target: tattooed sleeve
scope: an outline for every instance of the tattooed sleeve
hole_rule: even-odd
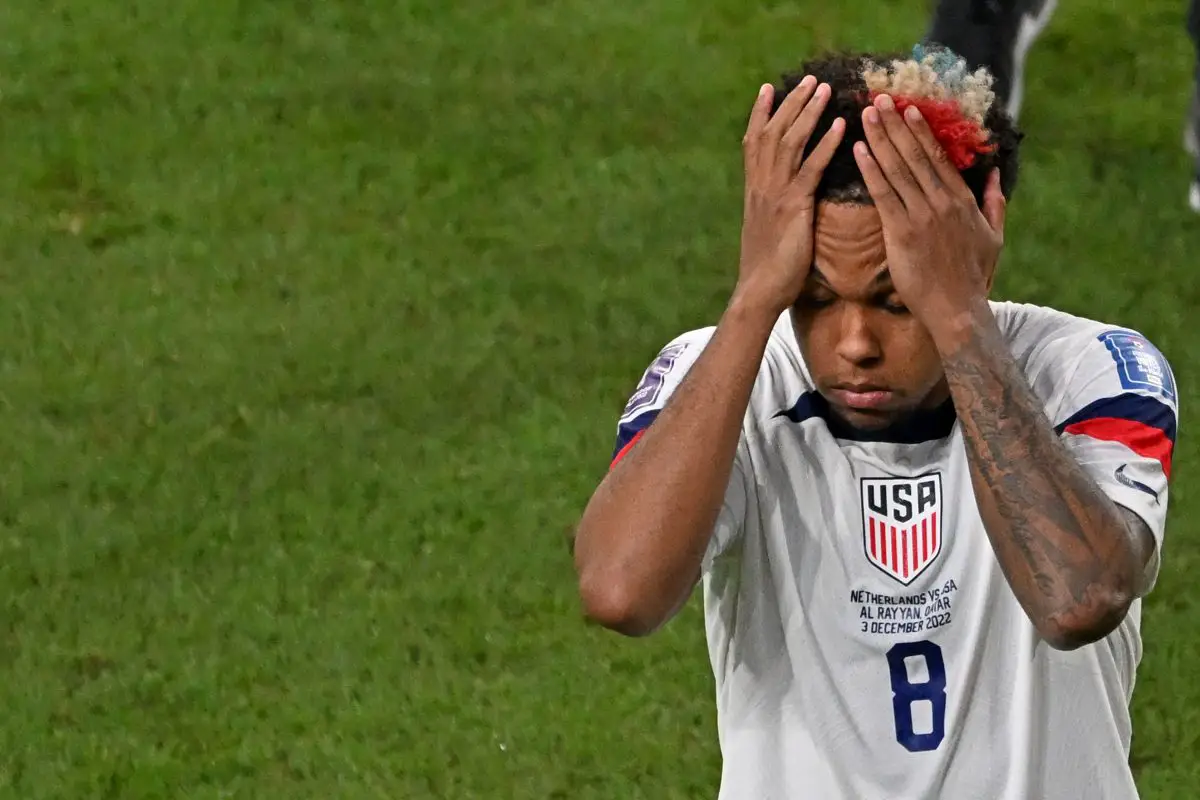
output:
[[[1103,613],[1115,591],[1147,592],[1156,574],[1165,513],[1166,486],[1175,431],[1174,382],[1165,360],[1141,336],[1125,331],[1120,338],[1097,331],[1096,348],[1078,342],[1052,379],[1061,384],[1060,401],[1049,412],[1018,367],[998,326],[981,325],[943,360],[962,426],[980,509],[999,560],[1019,600],[1034,619],[1061,630],[1071,630]]]

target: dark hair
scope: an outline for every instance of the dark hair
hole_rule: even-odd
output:
[[[776,85],[772,114],[778,109],[783,100],[807,74],[830,85],[832,94],[805,149],[806,157],[839,116],[845,120],[845,134],[817,189],[816,200],[870,204],[871,200],[854,157],[852,149],[854,142],[866,140],[861,115],[869,103],[863,72],[868,62],[883,66],[895,60],[908,60],[911,55],[899,53],[832,53],[804,62],[797,71],[783,75],[781,85]],[[980,155],[974,164],[961,172],[980,205],[989,172],[994,166],[1000,169],[1001,188],[1006,198],[1010,198],[1017,183],[1019,145],[1023,136],[998,102],[993,103],[984,120],[995,148],[993,152]]]

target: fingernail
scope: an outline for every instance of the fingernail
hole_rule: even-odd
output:
[[[889,95],[880,95],[877,99],[877,105],[880,109],[887,110],[891,110],[894,108],[894,104]]]
[[[806,89],[810,88],[816,82],[816,78],[811,75],[806,75],[800,83],[800,86]]]
[[[920,121],[922,117],[921,113],[916,106],[909,106],[905,112],[906,117],[911,121],[916,122]]]
[[[759,95],[760,98],[764,98],[771,90],[771,84],[764,83],[760,88]]]
[[[865,111],[864,116],[867,123],[872,124],[877,124],[880,119],[879,112],[873,107],[868,107]]]

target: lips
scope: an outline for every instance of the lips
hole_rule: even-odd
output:
[[[892,401],[895,393],[885,387],[871,384],[838,384],[829,390],[839,404],[849,408],[863,410],[873,410],[885,407]]]

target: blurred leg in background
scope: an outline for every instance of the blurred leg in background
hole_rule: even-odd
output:
[[[1029,49],[1049,21],[1057,4],[1057,0],[938,0],[927,39],[946,46],[965,58],[972,67],[987,66],[995,77],[994,89],[1014,120],[1018,118],[1024,91],[1024,67]]]
[[[936,0],[937,4],[926,40],[947,46],[965,58],[973,67],[987,66],[995,77],[995,88],[999,99],[1013,118],[1018,120],[1024,93],[1024,67],[1029,50],[1051,19],[1059,0]],[[1200,0],[1188,0],[1187,29],[1196,51],[1196,62],[1190,107],[1184,128],[1184,146],[1195,160],[1188,198],[1190,207],[1200,213]]]
[[[1194,211],[1200,213],[1200,0],[1191,0],[1188,16],[1188,30],[1195,48],[1196,64],[1193,85],[1193,93],[1188,122],[1185,128],[1185,147],[1195,160],[1194,175],[1189,194],[1189,204]]]

